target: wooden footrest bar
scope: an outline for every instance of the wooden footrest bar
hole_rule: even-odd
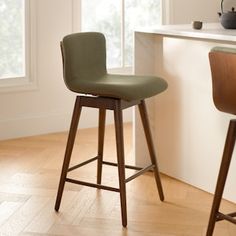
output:
[[[79,164],[69,168],[67,172],[69,172],[83,166],[98,159],[98,156],[95,157],[90,159],[83,162]]]
[[[97,156],[93,158],[92,158],[81,163],[69,168],[67,172],[69,172],[85,165],[89,163],[97,160],[98,158],[98,156]],[[147,168],[145,168],[129,165],[125,165],[125,168],[136,170],[142,170]],[[116,163],[106,161],[102,161],[102,164],[113,166],[116,166],[117,168],[118,164]],[[151,167],[149,170],[148,168],[148,171],[152,169]]]
[[[227,214],[224,214],[220,212],[218,212],[217,215],[217,219],[216,221],[226,220],[234,224],[236,224],[236,219],[234,217],[236,216],[236,212],[231,213]]]
[[[125,168],[137,170],[141,170],[144,168],[129,165],[125,165]],[[118,164],[116,163],[105,161],[103,161],[102,164],[113,166],[118,166]]]
[[[81,185],[92,187],[100,189],[102,189],[116,192],[120,192],[121,191],[117,188],[112,187],[98,184],[91,183],[77,180],[72,179],[68,178],[66,178],[66,182],[68,182]]]
[[[119,188],[115,188],[108,186],[86,182],[72,179],[68,178],[66,178],[66,181],[71,183],[88,186],[111,191],[120,192],[120,190]],[[126,179],[125,182],[126,183],[132,180],[148,171],[152,170],[152,169],[156,166],[152,164],[148,166],[143,168],[129,165],[125,165],[125,168],[136,170],[138,170],[139,171]],[[98,160],[98,156],[95,157],[90,159],[83,162],[79,164],[69,168],[67,172],[69,172],[85,165],[91,162]],[[102,161],[102,164],[113,166],[118,166],[118,164],[116,163],[106,161]]]
[[[126,183],[132,180],[148,171],[154,168],[155,166],[151,164],[152,165],[146,166],[148,167],[143,168],[139,171],[125,180]]]

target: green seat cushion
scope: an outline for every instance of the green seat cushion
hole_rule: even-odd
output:
[[[167,82],[161,78],[153,76],[145,76],[127,75],[105,74],[105,75],[92,79],[88,80],[87,78],[83,80],[83,78],[78,79],[74,78],[67,83],[68,88],[73,91],[77,93],[81,93],[94,95],[99,96],[112,97],[122,99],[129,101],[134,100],[141,100],[153,96],[162,92],[167,88]]]
[[[106,62],[106,41],[103,34],[96,32],[86,32],[82,33],[77,33],[65,36],[61,44],[64,64],[64,81],[69,89],[77,93],[89,94],[93,95],[110,97],[122,99],[129,101],[134,100],[141,100],[155,95],[164,91],[167,87],[167,83],[162,79],[157,77],[151,76],[119,75],[107,73]]]
[[[236,52],[236,48],[221,47],[217,46],[218,47],[213,47],[211,50],[211,52],[220,52],[231,53],[235,54]]]

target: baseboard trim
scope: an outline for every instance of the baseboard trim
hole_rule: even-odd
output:
[[[4,140],[22,137],[32,136],[37,135],[51,133],[67,131],[69,130],[72,112],[72,111],[66,113],[65,111],[63,112],[55,112],[44,114],[39,114],[32,116],[18,117],[4,120],[0,120],[0,140]],[[94,109],[89,109],[83,108],[79,124],[79,128],[87,128],[96,127],[98,124],[98,112],[94,112]],[[128,122],[132,121],[131,111],[124,111],[124,122]],[[106,122],[106,124],[112,124],[114,119],[113,114],[108,112]]]

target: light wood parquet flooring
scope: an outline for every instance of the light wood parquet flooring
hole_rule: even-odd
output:
[[[212,201],[212,195],[162,174],[162,179],[166,201],[160,202],[152,173],[146,174],[127,184],[128,218],[128,225],[126,229],[122,228],[120,216],[119,193],[112,192],[74,185],[67,183],[64,193],[59,214],[54,211],[54,204],[66,142],[67,133],[58,133],[5,141],[0,141],[0,236],[7,236],[17,235],[24,236],[47,236],[51,235],[82,236],[203,236],[205,233]],[[76,164],[80,161],[96,155],[97,129],[85,129],[80,131],[74,148],[72,164]],[[105,135],[105,160],[115,160],[115,140],[113,126],[108,126]],[[77,178],[95,181],[96,177],[96,163],[92,163],[69,174]],[[236,226],[226,222],[218,222],[215,231],[215,236],[236,236]],[[131,133],[132,129],[128,123],[125,127],[125,141],[126,163],[133,164]],[[103,183],[117,186],[117,169],[113,167],[105,167],[103,174]],[[221,208],[228,213],[236,210],[236,205],[224,201]],[[127,171],[128,176],[133,171]]]

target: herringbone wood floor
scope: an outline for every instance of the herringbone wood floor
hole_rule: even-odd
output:
[[[151,173],[145,175],[127,184],[128,214],[128,225],[127,229],[122,228],[120,218],[119,194],[118,193],[67,184],[59,214],[54,212],[55,197],[66,143],[67,133],[60,133],[34,137],[24,138],[0,142],[0,235],[13,235],[30,236],[45,235],[113,236],[203,236],[205,232],[213,196],[176,180],[163,175],[162,178],[166,199],[163,203],[159,201],[154,179]],[[96,155],[97,133],[96,129],[86,129],[80,131],[74,149],[72,163],[77,164],[79,160],[85,159]],[[109,126],[106,131],[105,150],[105,159],[115,160],[115,144],[113,127]],[[73,172],[72,176],[94,181],[96,177],[96,162]],[[215,236],[236,236],[236,226],[226,222],[219,222],[216,227]],[[104,167],[103,183],[117,186],[117,170],[113,167]],[[125,143],[128,164],[133,162],[131,142],[131,125],[127,124],[125,128]],[[236,210],[236,205],[225,201],[222,205],[223,211],[230,212]]]

